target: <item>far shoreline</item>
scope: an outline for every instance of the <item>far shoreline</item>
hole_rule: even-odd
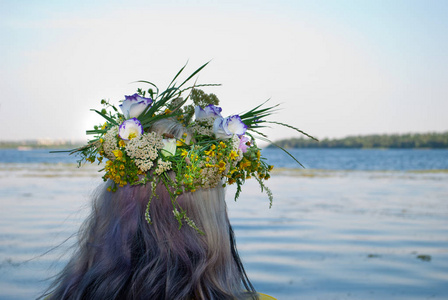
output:
[[[278,147],[286,149],[314,148],[319,149],[405,149],[448,149],[448,131],[440,133],[436,133],[432,132],[428,133],[387,134],[382,134],[351,136],[335,139],[330,139],[326,138],[319,141],[307,138],[293,138],[276,141],[266,147],[269,148]]]

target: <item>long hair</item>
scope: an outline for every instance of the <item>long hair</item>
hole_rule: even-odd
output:
[[[81,227],[76,250],[66,266],[59,275],[47,293],[50,299],[183,299],[257,299],[256,293],[245,272],[237,251],[233,231],[228,219],[224,188],[219,186],[212,189],[200,189],[193,193],[184,193],[178,197],[178,204],[187,211],[188,215],[204,233],[203,236],[185,223],[179,230],[179,224],[173,214],[173,207],[169,194],[164,185],[158,184],[153,192],[150,185],[126,186],[120,188],[115,192],[108,192],[107,187],[111,184],[107,182],[97,189],[93,198],[91,214]],[[173,134],[179,138],[186,130],[176,122],[165,120],[152,128],[156,132]],[[148,224],[145,215],[146,205],[151,199],[150,212],[152,224]]]

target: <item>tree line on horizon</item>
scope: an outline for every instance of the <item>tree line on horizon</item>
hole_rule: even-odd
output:
[[[335,139],[330,139],[326,138],[317,142],[308,138],[292,138],[275,141],[274,144],[286,149],[295,148],[366,148],[389,148],[410,149],[417,148],[440,149],[448,148],[448,131],[441,133],[419,133],[397,134],[379,134],[359,136],[351,136]],[[272,143],[269,147],[275,147]]]

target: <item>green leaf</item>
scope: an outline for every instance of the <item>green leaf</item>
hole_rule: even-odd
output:
[[[87,129],[86,134],[90,135],[93,134],[103,134],[107,132],[107,130],[106,129],[102,130],[104,129],[99,129],[95,130],[88,130]]]

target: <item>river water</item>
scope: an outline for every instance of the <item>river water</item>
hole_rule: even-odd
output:
[[[260,191],[256,182],[247,181],[237,202],[232,201],[234,190],[231,186],[227,189],[229,215],[237,237],[238,248],[248,275],[258,290],[280,299],[448,299],[448,150],[379,150],[299,149],[290,151],[308,168],[298,168],[296,163],[278,149],[266,149],[265,154],[276,168],[267,184],[274,192],[274,204],[270,210],[268,198]],[[75,232],[89,211],[89,193],[102,181],[96,165],[77,169],[73,158],[60,154],[50,154],[45,150],[21,151],[0,149],[0,299],[34,299],[49,283],[48,279],[59,271],[68,258],[64,256],[74,239],[60,245]]]

